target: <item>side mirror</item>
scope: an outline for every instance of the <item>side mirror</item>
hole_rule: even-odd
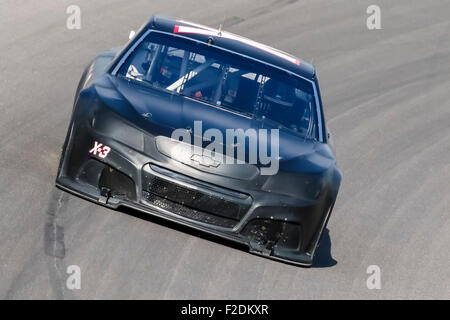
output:
[[[129,34],[129,39],[131,39],[135,36],[136,32],[133,30],[131,30]]]

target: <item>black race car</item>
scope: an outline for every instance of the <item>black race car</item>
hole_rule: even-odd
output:
[[[108,51],[97,56],[85,70],[76,92],[73,111],[62,154],[56,182],[58,187],[111,208],[126,206],[191,227],[248,245],[250,252],[271,258],[307,266],[312,264],[315,251],[336,199],[341,179],[325,123],[317,76],[311,65],[286,53],[225,31],[163,16],[153,16],[122,49]]]

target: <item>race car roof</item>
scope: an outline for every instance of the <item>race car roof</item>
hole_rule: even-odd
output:
[[[239,53],[276,66],[292,72],[305,78],[313,80],[315,76],[315,68],[310,64],[296,57],[284,52],[257,42],[225,31],[212,28],[198,24],[162,15],[153,15],[145,27],[160,31],[177,34],[199,41],[206,41],[210,38],[214,40],[214,45],[231,51]]]

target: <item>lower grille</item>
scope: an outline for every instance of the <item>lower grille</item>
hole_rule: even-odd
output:
[[[176,214],[195,220],[214,225],[226,227],[234,227],[242,218],[251,206],[251,200],[250,196],[219,187],[210,185],[204,182],[193,179],[165,169],[159,169],[158,174],[154,174],[148,170],[144,170],[143,181],[143,195],[146,200],[155,205]],[[164,178],[170,174],[170,178]],[[164,176],[160,175],[163,171]]]
[[[158,207],[180,216],[209,224],[215,225],[228,228],[232,228],[236,225],[238,221],[210,214],[190,208],[167,199],[145,191],[144,190],[143,195],[146,200],[152,204]]]

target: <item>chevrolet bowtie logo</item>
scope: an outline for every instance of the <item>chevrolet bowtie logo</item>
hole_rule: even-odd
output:
[[[191,160],[198,163],[203,166],[208,167],[212,167],[217,168],[220,164],[220,162],[215,160],[212,158],[208,156],[198,154],[194,154],[191,156]]]

